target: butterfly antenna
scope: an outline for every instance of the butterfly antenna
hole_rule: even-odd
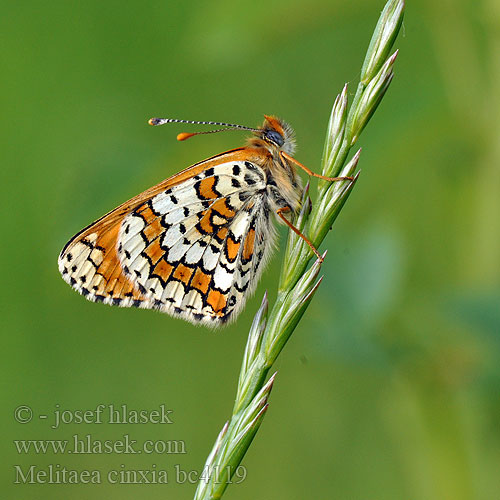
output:
[[[184,123],[188,124],[211,125],[223,126],[225,128],[208,131],[204,131],[191,133],[181,133],[177,135],[177,140],[182,141],[196,135],[200,135],[207,134],[216,133],[224,131],[237,129],[250,131],[257,132],[257,129],[236,124],[230,124],[222,122],[208,121],[197,121],[176,119],[166,118],[152,118],[147,122],[151,125],[156,126],[165,124],[170,123]]]

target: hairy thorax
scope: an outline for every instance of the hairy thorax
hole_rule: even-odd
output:
[[[267,144],[263,145],[258,139],[253,139],[252,144],[255,148],[255,157],[253,161],[261,166],[266,174],[267,180],[267,197],[271,210],[275,212],[281,208],[290,208],[291,212],[297,212],[300,207],[300,202],[303,190],[301,180],[296,171],[295,167],[288,162],[280,153],[279,148],[270,148]],[[265,161],[261,160],[266,157]]]

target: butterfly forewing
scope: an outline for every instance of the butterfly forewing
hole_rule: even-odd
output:
[[[266,176],[263,169],[251,161],[244,149],[228,152],[191,167],[125,203],[81,232],[71,240],[60,255],[59,266],[65,280],[90,300],[123,306],[132,306],[156,309],[193,321],[216,325],[235,317],[250,292],[254,289],[271,245],[272,234],[266,195]]]

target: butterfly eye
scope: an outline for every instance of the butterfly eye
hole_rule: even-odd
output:
[[[284,145],[284,140],[281,134],[274,130],[265,130],[264,133],[264,137],[270,141],[274,143],[280,147]]]

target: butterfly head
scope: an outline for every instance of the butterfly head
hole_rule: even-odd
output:
[[[293,129],[284,121],[276,117],[264,115],[265,119],[262,127],[255,130],[254,134],[257,139],[253,138],[249,141],[253,144],[266,147],[268,149],[274,149],[274,148],[282,150],[289,154],[293,154],[295,150],[295,139]]]

